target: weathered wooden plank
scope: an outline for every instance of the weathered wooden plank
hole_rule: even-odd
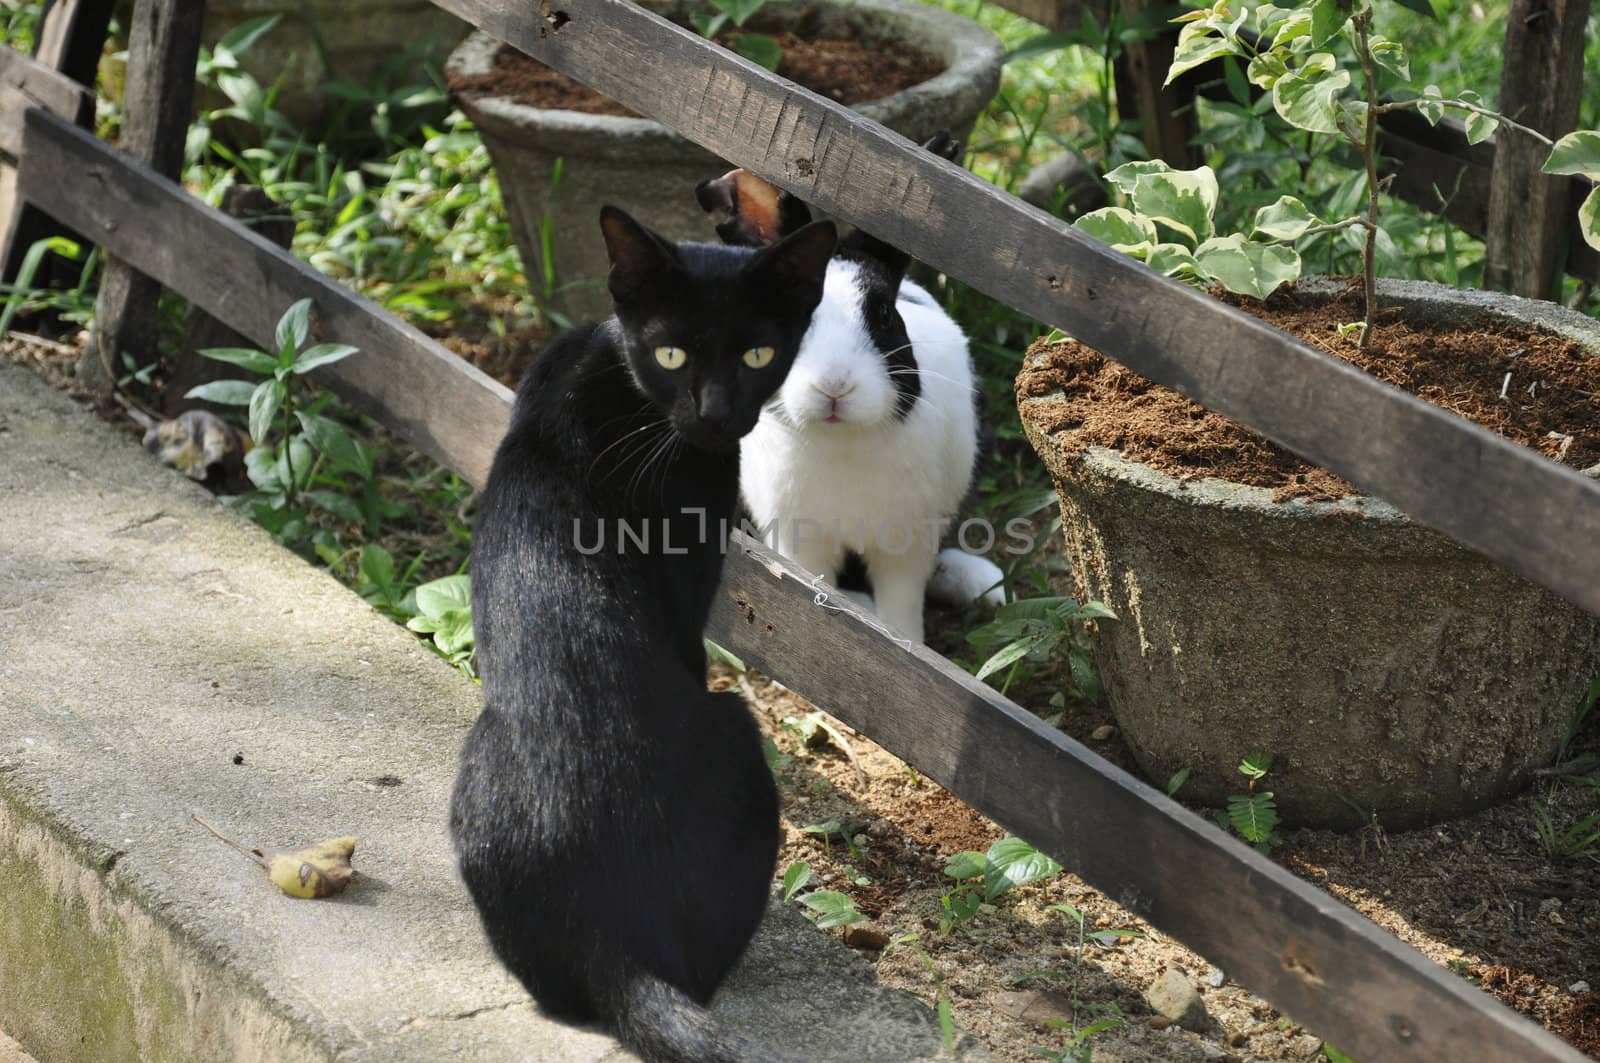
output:
[[[1428,962],[1333,899],[1311,888],[1032,717],[921,646],[908,651],[855,615],[849,603],[781,560],[736,549],[728,556],[724,598],[713,616],[711,636],[863,730],[998,821],[1040,845],[1134,911],[1223,964],[1235,977],[1353,1052],[1384,1059],[1490,1058],[1473,1050],[1505,1050],[1492,1058],[1574,1061],[1582,1058],[1542,1031]],[[32,112],[27,122],[23,193],[60,219],[105,236],[108,248],[260,343],[270,338],[279,309],[300,296],[316,299],[320,337],[359,345],[363,353],[317,374],[410,441],[481,485],[509,414],[510,392],[433,342],[147,169],[43,112]],[[821,608],[814,603],[818,590],[833,597]]]
[[[1255,429],[1595,613],[1600,608],[1600,484],[1387,385],[1244,314],[1156,273],[835,103],[822,99],[624,0],[577,0],[531,12],[520,0],[436,0],[437,4],[687,136],[719,156],[751,170],[1041,321],[1057,326],[1131,368]]]
[[[904,650],[835,592],[820,606],[811,576],[745,541],[748,557],[733,547],[706,635],[863,733],[1002,825],[1045,851],[1127,908],[1197,951],[1241,983],[1359,1060],[1464,1060],[1581,1061],[1585,1056],[1409,948],[1356,913],[1055,730],[923,646]]]
[[[94,99],[90,91],[64,74],[10,48],[0,47],[0,152],[14,160],[20,147],[23,111],[29,106],[41,106],[68,120],[82,124],[93,116]]]
[[[354,344],[362,353],[318,371],[317,378],[423,450],[481,483],[507,421],[510,391],[360,296],[327,278],[265,238],[187,194],[182,188],[83,132],[37,109],[28,113],[19,188],[26,199],[60,221],[84,231],[143,274],[173,290],[256,343],[270,347],[278,317],[294,301],[309,296],[316,301],[316,334],[324,341]]]
[[[136,0],[130,30],[124,112],[120,142],[122,149],[167,177],[176,179],[181,169],[188,125],[192,114],[194,79],[205,6],[185,0]],[[97,297],[95,323],[88,345],[79,362],[79,381],[87,388],[109,397],[118,376],[119,354],[128,352],[140,366],[154,361],[157,353],[159,286],[114,257],[106,260]]]
[[[1549,155],[1549,146],[1515,128],[1502,124],[1497,132],[1487,217],[1485,286],[1529,297],[1548,298],[1552,294],[1566,239],[1579,201],[1570,198],[1570,183],[1563,178],[1541,175],[1540,168]],[[1510,0],[1498,108],[1509,117],[1554,139],[1574,130],[1578,119],[1583,69],[1590,0]]]
[[[2,93],[10,103],[0,115],[0,133],[11,146],[0,147],[9,156],[15,156],[13,138],[20,137],[21,113],[27,98],[87,127],[93,120],[93,97],[85,86],[94,84],[96,65],[111,17],[114,0],[59,0],[46,5],[38,27],[33,58],[26,60],[13,50],[3,49],[8,72],[4,85],[24,91]],[[43,218],[17,201],[15,193],[16,175],[8,166],[0,169],[0,276],[13,280],[29,245],[52,234]],[[53,257],[45,262],[44,274],[54,273]],[[83,95],[69,99],[70,85]],[[39,283],[49,279],[41,274]]]

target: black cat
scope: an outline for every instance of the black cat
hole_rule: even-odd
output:
[[[808,226],[764,250],[666,242],[614,207],[601,211],[615,317],[570,331],[550,345],[525,375],[480,504],[472,559],[474,619],[486,707],[466,741],[454,794],[451,826],[461,870],[497,955],[552,1017],[608,1023],[645,1060],[710,1063],[770,1058],[717,1026],[704,1007],[755,931],[767,901],[778,843],[776,793],[755,723],[739,695],[706,691],[702,633],[722,569],[723,522],[735,521],[740,442],[786,374],[818,302],[836,234],[830,222]]]

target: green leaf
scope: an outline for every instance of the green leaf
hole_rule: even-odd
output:
[[[185,393],[185,398],[193,398],[223,405],[249,405],[257,385],[249,381],[235,380],[222,380],[196,386]]]
[[[1430,84],[1425,86],[1416,109],[1431,125],[1436,125],[1442,119],[1444,112],[1441,89],[1436,85]]]
[[[1302,39],[1308,43],[1312,32],[1313,18],[1310,12],[1303,10],[1290,11],[1283,19],[1274,21],[1273,49],[1285,48]]]
[[[730,18],[736,26],[742,27],[746,21],[764,6],[766,0],[711,0],[713,6]]]
[[[710,658],[723,661],[741,673],[747,671],[746,663],[740,658],[725,648],[709,639],[703,639],[704,648]]]
[[[1411,77],[1408,57],[1403,46],[1399,43],[1380,36],[1374,36],[1369,39],[1369,49],[1375,63],[1401,80],[1409,82]]]
[[[1190,776],[1191,770],[1188,766],[1181,769],[1170,778],[1165,791],[1168,797],[1173,797],[1181,788]]]
[[[253,392],[249,405],[249,428],[252,438],[257,441],[263,441],[271,429],[273,420],[285,396],[286,388],[283,383],[275,379],[268,379],[260,383]]]
[[[281,483],[288,486],[291,470],[295,485],[303,484],[308,476],[315,456],[302,434],[297,434],[292,438],[277,448],[278,476]],[[292,470],[288,465],[292,461]]]
[[[1319,48],[1338,35],[1352,14],[1349,8],[1341,5],[1340,0],[1314,0],[1311,13],[1312,19],[1310,38],[1313,47]]]
[[[1082,35],[1076,32],[1048,32],[1028,38],[1005,56],[1004,63],[1010,63],[1034,58],[1082,43]]]
[[[357,353],[358,349],[350,345],[338,344],[320,344],[306,349],[297,356],[293,365],[293,373],[303,375],[321,366],[336,362]]]
[[[1083,215],[1074,221],[1073,227],[1123,253],[1131,253],[1131,249],[1156,243],[1158,238],[1155,224],[1148,219],[1122,207],[1104,207]]]
[[[1280,79],[1288,73],[1288,66],[1282,54],[1274,51],[1265,51],[1251,59],[1246,72],[1249,82],[1265,90],[1271,90]]]
[[[247,474],[253,485],[260,490],[270,494],[283,492],[282,482],[277,472],[277,458],[276,447],[258,445],[247,452],[244,459]]]
[[[799,902],[817,914],[815,921],[818,928],[828,928],[847,925],[864,919],[851,898],[840,892],[828,890],[816,890],[799,897]]]
[[[1164,84],[1169,84],[1176,78],[1187,72],[1222,56],[1242,54],[1236,39],[1215,35],[1208,23],[1196,22],[1183,26]]]
[[[1578,216],[1581,233],[1586,243],[1596,250],[1600,250],[1600,187],[1591,190],[1580,206]]]
[[[376,588],[392,601],[394,597],[394,564],[392,556],[382,547],[375,544],[369,544],[363,547],[360,558],[360,574],[367,583]]]
[[[452,609],[471,609],[471,591],[470,576],[463,574],[456,574],[423,584],[416,589],[416,599],[419,612],[425,616],[438,617]]]
[[[715,14],[703,11],[695,11],[690,14],[691,22],[701,35],[709,39],[714,37],[728,22],[728,16],[719,12]]]
[[[1273,203],[1259,209],[1256,213],[1251,235],[1260,234],[1279,240],[1293,240],[1303,235],[1305,231],[1319,224],[1318,220],[1301,201],[1286,194]]]
[[[368,468],[355,442],[343,426],[326,417],[297,409],[296,416],[312,446],[319,452],[325,455],[339,468],[363,473]]]
[[[1006,837],[995,842],[988,851],[984,876],[986,898],[990,900],[1013,888],[1056,875],[1061,869],[1060,864],[1018,837]]]
[[[1541,172],[1549,174],[1586,176],[1600,181],[1600,131],[1590,130],[1580,130],[1566,135],[1559,139],[1553,147],[1549,157],[1541,168]]]
[[[330,490],[318,489],[303,492],[303,497],[330,513],[349,523],[358,524],[364,523],[365,517],[359,505],[349,496]]]
[[[1478,144],[1492,136],[1499,123],[1499,118],[1467,110],[1465,120],[1466,134],[1469,144]],[[1456,96],[1460,101],[1482,107],[1484,101],[1476,91],[1464,90]]]
[[[782,60],[782,50],[777,40],[769,36],[761,34],[746,33],[738,36],[733,43],[733,51],[770,71],[776,72]]]
[[[1258,752],[1247,755],[1240,764],[1238,769],[1240,773],[1256,780],[1262,778],[1269,772],[1273,758],[1267,754]]]
[[[474,646],[475,638],[471,613],[465,609],[451,609],[436,618],[436,629],[434,633],[434,642],[447,657],[456,654]]]
[[[1272,792],[1265,791],[1252,795],[1233,795],[1228,798],[1228,820],[1241,837],[1255,844],[1269,843],[1273,838],[1273,832],[1278,820]]]
[[[274,28],[282,18],[281,13],[253,19],[239,24],[222,37],[216,47],[236,56],[246,51],[259,39]]]
[[[1187,239],[1192,244],[1207,240],[1214,232],[1212,217],[1218,198],[1218,185],[1213,171],[1206,165],[1192,170],[1142,174],[1135,182],[1131,197],[1134,211],[1155,221],[1158,230],[1168,229]]]
[[[966,880],[980,877],[985,874],[986,858],[984,854],[972,851],[963,851],[948,860],[944,870],[945,875],[958,880]]]
[[[1401,6],[1427,18],[1434,19],[1439,18],[1428,0],[1394,0]]]
[[[1031,648],[1029,639],[1020,639],[1005,646],[988,658],[976,673],[975,678],[981,681],[990,675],[1020,660],[1028,654]]]
[[[1322,1047],[1325,1058],[1331,1063],[1357,1063],[1355,1058],[1328,1043],[1324,1043]]]
[[[1152,173],[1169,173],[1173,170],[1168,164],[1160,160],[1140,160],[1126,163],[1108,172],[1104,179],[1124,195],[1131,194],[1140,176]]]
[[[792,900],[797,892],[810,882],[812,875],[812,871],[808,863],[798,861],[791,864],[785,873],[783,881],[784,898],[786,902]]]
[[[275,331],[275,343],[280,351],[298,351],[308,338],[310,330],[310,315],[313,301],[308,298],[295,302],[280,318]]]
[[[1078,619],[1103,619],[1116,620],[1117,616],[1111,608],[1099,600],[1091,600],[1076,608],[1073,612],[1073,616]]]
[[[1167,242],[1158,244],[1149,250],[1145,259],[1146,264],[1152,269],[1167,276],[1177,276],[1192,275],[1196,273],[1196,264],[1192,251],[1179,244]]]
[[[236,365],[259,374],[271,374],[276,367],[276,361],[269,355],[258,350],[242,348],[206,348],[198,350],[199,354],[207,358]]]
[[[1330,133],[1338,132],[1334,117],[1334,98],[1350,84],[1350,71],[1337,68],[1335,57],[1331,53],[1321,52],[1309,56],[1301,66],[1278,79],[1273,87],[1273,104],[1280,116],[1295,127],[1313,132]]]
[[[1239,233],[1206,241],[1195,251],[1196,266],[1206,278],[1221,284],[1231,291],[1263,299],[1285,281],[1299,277],[1301,259],[1291,246],[1261,244],[1248,241]]]

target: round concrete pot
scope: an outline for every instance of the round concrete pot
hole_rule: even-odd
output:
[[[410,48],[418,50],[416,69],[405,76],[421,78],[425,59],[442,60],[467,34],[469,25],[427,0],[207,0],[203,41],[210,48],[237,25],[256,18],[281,15],[280,22],[240,57],[241,64],[265,87],[283,78],[276,108],[299,125],[314,121],[334,100],[318,93],[325,81],[336,80],[369,85]]]
[[[1265,752],[1274,758],[1268,782],[1288,826],[1411,827],[1485,807],[1516,790],[1553,758],[1590,680],[1600,672],[1600,620],[1368,496],[1331,503],[1273,502],[1271,490],[1212,479],[1182,481],[1102,448],[1068,458],[1061,437],[1043,433],[1028,409],[1021,403],[1023,427],[1057,483],[1075,596],[1106,601],[1120,619],[1098,625],[1094,650],[1114,717],[1142,769],[1158,785],[1188,767],[1184,798],[1216,804],[1247,787],[1235,767],[1248,753]],[[1600,323],[1547,303],[1416,282],[1385,282],[1379,288],[1386,305],[1404,305],[1413,319],[1492,314],[1548,327],[1600,353]],[[1300,290],[1332,294],[1333,285],[1308,280]]]
[[[576,319],[605,317],[611,310],[603,282],[609,267],[597,222],[600,207],[608,202],[622,207],[671,239],[715,240],[712,227],[692,196],[695,185],[732,167],[660,123],[650,120],[535,108],[506,98],[476,97],[465,101],[494,160],[509,221],[530,283],[540,287],[545,273],[539,230],[548,214],[552,228],[553,307]],[[869,41],[891,41],[940,58],[948,69],[926,82],[853,108],[919,143],[944,128],[965,139],[977,115],[997,91],[1004,52],[997,38],[974,22],[926,4],[891,0],[820,0],[814,3],[768,3],[748,28],[774,32],[794,27],[803,16],[818,35],[848,35]],[[453,78],[488,73],[502,44],[483,33],[474,33],[452,55],[447,66]],[[551,191],[556,160],[563,160],[559,182]]]

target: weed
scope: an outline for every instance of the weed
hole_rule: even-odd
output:
[[[1054,876],[1062,869],[1057,862],[1019,838],[1008,836],[993,843],[985,854],[967,850],[957,854],[947,862],[944,874],[959,883],[941,896],[940,934],[949,934],[953,928],[974,918],[983,904],[992,901],[1011,889]]]
[[[1275,829],[1279,821],[1272,791],[1257,791],[1256,786],[1266,778],[1270,769],[1272,757],[1262,753],[1255,753],[1246,757],[1239,766],[1239,772],[1249,779],[1247,794],[1228,796],[1226,813],[1221,817],[1221,824],[1226,830],[1230,825],[1238,835],[1266,854],[1283,841]]]
[[[798,903],[804,909],[803,914],[820,928],[841,927],[862,921],[867,917],[860,912],[852,898],[838,891],[826,890],[812,890],[801,892],[812,880],[812,870],[806,862],[795,862],[786,869],[783,881],[784,901]]]
[[[891,939],[880,956],[887,956],[895,949],[902,948],[911,952],[921,960],[936,984],[935,1009],[940,1026],[945,1054],[953,1054],[955,1050],[955,1038],[953,1009],[948,988],[933,961],[919,943],[921,935],[914,932],[899,935]]]
[[[690,20],[698,32],[708,39],[715,37],[731,21],[735,27],[741,30],[748,20],[759,12],[768,0],[709,0],[716,13],[700,10],[691,13]],[[782,52],[778,41],[767,35],[740,31],[731,38],[730,45],[735,52],[771,71],[776,71],[782,59]]]
[[[975,673],[980,681],[1005,670],[999,689],[1004,694],[1017,679],[1026,680],[1059,649],[1066,648],[1073,695],[1091,701],[1098,700],[1101,693],[1100,680],[1091,660],[1086,621],[1116,618],[1114,613],[1101,602],[1092,601],[1081,605],[1068,597],[1041,597],[1010,602],[998,608],[994,620],[967,633],[967,641],[989,655]]]

